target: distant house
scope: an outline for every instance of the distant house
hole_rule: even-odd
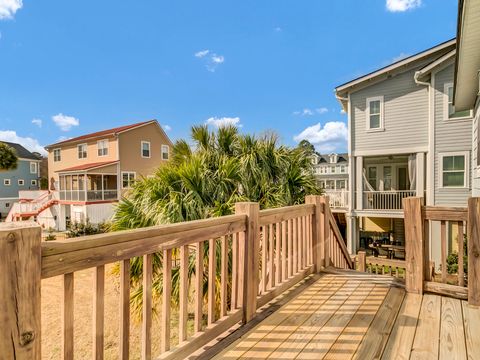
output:
[[[0,171],[0,212],[2,220],[8,214],[13,204],[19,200],[19,191],[32,190],[39,190],[40,165],[41,158],[29,151],[20,144],[2,141],[2,142],[15,150],[18,158],[17,168],[14,170]]]
[[[133,185],[136,180],[153,174],[158,167],[169,161],[172,144],[156,119],[83,135],[47,146],[48,156],[48,179],[50,192],[48,196],[41,195],[34,207],[12,214],[12,220],[31,218],[35,219],[45,228],[53,227],[59,230],[65,230],[70,222],[84,222],[88,219],[92,223],[99,223],[109,220],[113,214],[115,204]]]

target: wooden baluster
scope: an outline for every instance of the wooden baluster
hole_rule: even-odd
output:
[[[227,315],[227,295],[228,273],[228,245],[227,236],[222,236],[221,247],[221,277],[220,300],[220,316],[223,317]]]
[[[161,328],[162,340],[162,352],[170,351],[170,334],[171,320],[170,322],[171,314],[171,281],[172,259],[172,250],[168,249],[163,251],[163,281],[162,304],[162,324]]]
[[[293,274],[293,219],[289,219],[291,220],[288,220],[288,277],[291,277]]]
[[[268,225],[266,225],[262,227],[261,235],[262,241],[262,247],[261,254],[262,258],[261,271],[261,292],[262,294],[266,293],[267,289],[267,255],[268,233]]]
[[[62,355],[63,359],[69,360],[73,360],[74,356],[74,286],[74,273],[68,273],[63,275],[63,300],[61,305],[62,311]]]
[[[100,360],[104,358],[104,292],[105,270],[104,265],[94,268],[93,287],[93,342],[92,340],[93,347],[93,359]]]
[[[446,256],[447,251],[446,247],[447,245],[446,240],[447,242],[446,235],[446,221],[441,221],[441,271],[442,269],[441,279],[442,283],[446,283],[447,271],[446,263],[446,259],[447,255]]]
[[[300,249],[301,247],[300,256],[300,269],[304,269],[305,265],[306,265],[305,250],[306,249],[305,242],[306,238],[305,225],[305,216],[304,218],[303,216],[299,218],[299,224],[300,232],[299,230],[300,236]]]
[[[309,246],[309,235],[307,223],[309,222],[310,222],[310,216],[308,216],[303,217],[304,237],[304,267],[306,267],[310,264],[309,259],[308,252]],[[307,221],[308,218],[308,222]]]
[[[273,224],[269,224],[269,230],[268,261],[268,267],[269,265],[268,272],[268,289],[272,289],[275,285],[274,270],[274,231]]]
[[[406,266],[405,287],[408,292],[419,294],[423,294],[424,260],[424,239],[422,211],[422,198],[416,197],[404,198],[403,202],[405,229],[405,262]]]
[[[187,335],[188,305],[188,260],[189,254],[188,247],[189,246],[185,245],[180,247],[180,265],[179,270],[180,274],[179,309],[179,343],[181,343],[187,339]]]
[[[295,219],[292,219],[293,225],[292,227],[293,229],[293,272],[295,275],[298,271],[298,229],[297,218],[293,218]]]
[[[281,255],[281,223],[276,223],[275,228],[275,259],[276,257],[275,266],[275,282],[277,285],[281,283],[282,279]]]
[[[232,279],[231,302],[231,310],[237,309],[238,289],[238,283],[237,279],[238,275],[238,238],[240,234],[236,233],[232,235]]]
[[[202,240],[196,244],[195,265],[196,272],[195,287],[195,311],[194,332],[197,333],[202,330],[203,308],[203,286],[204,254],[204,244]]]
[[[209,255],[208,264],[209,268],[208,279],[208,326],[215,322],[215,306],[216,302],[215,298],[216,278],[216,243],[215,239],[209,239],[209,249],[208,253]]]
[[[143,306],[142,323],[142,360],[151,360],[151,336],[152,314],[152,254],[147,254],[143,256],[143,281],[142,285],[143,293],[143,301],[142,308]]]
[[[281,264],[282,272],[282,279],[284,282],[288,278],[287,259],[287,223],[288,222],[284,221],[281,224],[281,246],[282,266]]]
[[[430,281],[432,280],[431,275],[432,277],[432,274],[430,270],[430,239],[429,235],[430,229],[429,230],[430,225],[430,221],[428,219],[424,219],[423,225],[424,229],[424,266],[424,277],[425,281]]]
[[[130,324],[130,259],[125,259],[120,262],[120,318],[119,316],[120,324],[119,339],[120,343],[119,347],[120,355],[120,359],[124,360],[129,358],[129,346]]]
[[[463,223],[464,222],[460,221],[457,223],[458,229],[458,236],[457,234],[458,240],[458,285],[463,287],[464,285],[464,234]]]

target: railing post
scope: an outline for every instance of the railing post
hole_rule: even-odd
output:
[[[321,227],[323,231],[322,238],[322,246],[323,250],[322,252],[323,266],[328,267],[330,266],[330,224],[329,213],[330,215],[329,208],[329,196],[321,196],[322,208],[322,225]]]
[[[315,272],[319,272],[324,265],[324,256],[323,258],[324,250],[323,238],[324,234],[324,218],[323,213],[324,209],[324,205],[322,196],[314,195],[309,195],[305,197],[305,204],[313,204],[315,207],[314,214],[312,217],[312,249],[314,269]]]
[[[468,257],[468,304],[475,306],[480,306],[480,198],[477,197],[468,199],[468,229],[467,235]]]
[[[406,274],[406,288],[407,292],[422,294],[423,292],[424,258],[423,222],[421,209],[422,203],[422,198],[418,197],[403,198],[405,233],[405,252]]]
[[[358,262],[358,269],[356,269],[360,272],[366,272],[366,252],[364,251],[359,251],[357,256]]]
[[[41,229],[37,224],[23,222],[19,223],[0,224],[0,353],[2,359],[37,360],[41,358],[41,309],[40,305],[41,263]]]
[[[235,203],[235,214],[243,214],[247,215],[246,232],[240,233],[239,252],[239,263],[241,262],[241,269],[239,269],[239,277],[244,284],[241,284],[243,293],[242,297],[243,321],[245,323],[249,322],[254,317],[257,306],[257,300],[259,277],[259,204],[252,202]]]

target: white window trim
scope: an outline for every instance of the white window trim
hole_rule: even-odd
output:
[[[439,158],[438,162],[439,166],[438,177],[439,188],[444,189],[469,189],[469,182],[470,174],[469,170],[470,166],[469,151],[462,151],[460,152],[446,152],[437,154]],[[464,186],[443,186],[443,158],[448,156],[464,156],[465,162],[465,167]]]
[[[88,158],[88,144],[86,143],[81,143],[83,144],[78,144],[77,147],[77,158],[80,160]],[[80,154],[79,149],[80,146],[86,146],[86,156],[81,158],[79,155]]]
[[[169,160],[170,158],[170,146],[168,145],[162,144],[161,147],[161,159],[163,160]],[[166,150],[167,158],[165,159],[163,157],[164,152],[164,148],[166,148]]]
[[[366,99],[366,128],[367,132],[377,132],[384,131],[384,96],[378,96],[374,97],[370,97]],[[370,103],[374,101],[380,101],[380,127],[378,128],[370,128]]]
[[[100,157],[108,156],[109,144],[109,143],[108,139],[97,140],[97,155]],[[99,150],[101,149],[105,149],[103,148],[104,147],[100,148],[100,143],[104,143],[102,142],[106,142],[106,147],[105,147],[107,151],[106,154],[99,155]]]
[[[25,186],[25,182],[24,179],[18,179],[17,182],[18,186]],[[22,183],[23,184],[20,183],[21,181]]]
[[[33,186],[37,186],[37,180],[35,179],[31,179],[31,185]]]
[[[151,158],[151,143],[148,141],[141,141],[141,157],[144,158]],[[144,156],[143,153],[143,144],[148,144],[149,148],[149,156]]]
[[[11,186],[11,179],[4,179],[3,182],[4,186]]]
[[[134,180],[136,180],[136,172],[134,171],[122,171],[121,174],[121,179],[120,177],[121,184],[121,188],[124,189],[131,189],[131,187],[130,186],[126,187],[123,186],[123,175],[126,174],[133,174],[134,176]]]
[[[59,148],[55,148],[57,149],[53,149],[53,160],[54,162],[58,162],[61,161],[61,149]],[[58,149],[59,155],[59,159],[57,160],[55,160],[55,151],[57,151]],[[78,157],[78,154],[77,155]]]
[[[446,83],[444,84],[443,103],[443,117],[445,121],[472,119],[473,117],[473,110],[470,110],[470,115],[461,117],[454,117],[450,118],[449,116],[448,109],[448,102],[449,104],[448,95],[448,90],[449,88],[454,86],[453,83]]]
[[[30,174],[36,174],[38,171],[38,164],[35,162],[30,162]],[[32,165],[34,165],[35,169],[35,171],[32,171]]]

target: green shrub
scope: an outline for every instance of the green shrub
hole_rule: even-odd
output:
[[[97,234],[104,233],[108,231],[108,227],[105,223],[93,224],[90,223],[89,218],[84,222],[74,222],[70,224],[67,234],[67,237],[70,238],[78,237]]]

